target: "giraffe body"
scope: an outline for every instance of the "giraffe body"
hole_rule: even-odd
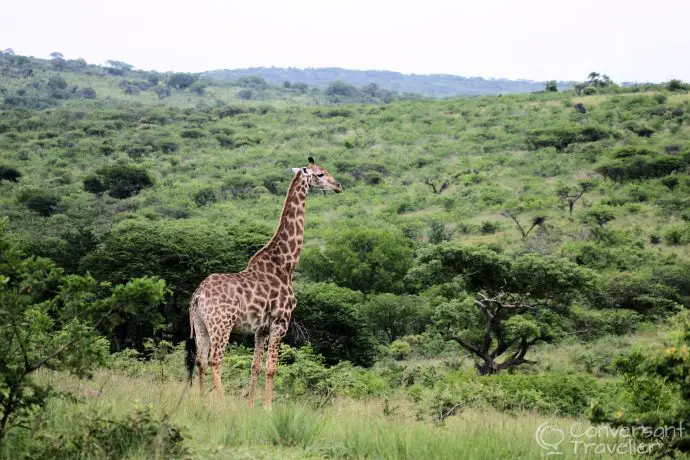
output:
[[[253,333],[256,338],[249,391],[249,402],[253,405],[257,379],[262,369],[264,349],[268,348],[264,400],[264,405],[270,407],[272,400],[272,384],[276,369],[280,344],[288,329],[296,301],[292,285],[292,278],[303,244],[305,202],[308,190],[312,187],[340,192],[342,187],[323,168],[316,166],[310,157],[310,167],[298,169],[288,191],[278,227],[272,239],[251,258],[246,269],[239,273],[229,274],[212,274],[204,280],[193,294],[190,305],[190,322],[191,334],[196,346],[196,364],[200,370],[199,382],[202,392],[205,370],[210,362],[214,378],[214,387],[219,393],[223,392],[220,372],[223,355],[232,330],[238,329]]]

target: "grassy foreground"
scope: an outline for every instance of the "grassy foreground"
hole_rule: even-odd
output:
[[[184,443],[190,458],[240,458],[253,459],[286,458],[479,459],[497,458],[528,459],[538,458],[547,452],[535,440],[535,432],[543,423],[549,423],[541,439],[549,443],[558,443],[560,435],[549,430],[563,430],[565,437],[560,445],[561,458],[613,458],[610,454],[593,455],[593,445],[585,455],[583,444],[576,452],[571,429],[580,434],[591,424],[583,419],[548,417],[526,412],[509,414],[486,410],[467,410],[446,419],[441,426],[415,420],[404,399],[383,401],[379,399],[357,401],[340,399],[326,407],[316,408],[294,402],[276,401],[272,414],[259,407],[251,410],[242,398],[236,396],[200,395],[196,387],[190,389],[180,381],[154,382],[148,379],[133,379],[111,372],[100,372],[87,382],[57,373],[43,373],[40,378],[50,380],[60,390],[83,396],[81,403],[59,400],[52,403],[45,417],[50,429],[57,432],[74,426],[78,420],[97,410],[119,415],[128,414],[143,406],[150,406],[155,414],[168,417],[171,424],[179,427],[185,437]],[[595,445],[616,446],[616,440],[601,433],[597,436],[576,438]],[[129,452],[129,458],[151,458],[151,451]],[[618,454],[614,458],[627,458],[631,456]]]

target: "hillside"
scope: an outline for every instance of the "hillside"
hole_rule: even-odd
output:
[[[341,81],[358,87],[373,84],[398,93],[412,93],[437,98],[467,95],[491,95],[517,93],[526,93],[543,90],[546,83],[528,80],[486,79],[479,77],[467,77],[440,74],[420,75],[378,70],[351,70],[339,68],[270,68],[259,67],[243,69],[228,69],[208,71],[203,74],[218,80],[231,80],[256,75],[261,76],[270,83],[279,85],[286,81],[297,82],[324,89],[334,81]],[[558,82],[559,89],[564,90],[572,87],[572,82]]]
[[[143,73],[117,65],[102,67],[0,55],[0,350],[0,413],[0,457],[11,458],[535,458],[558,443],[537,444],[534,431],[547,425],[564,430],[598,424],[601,428],[687,424],[690,404],[687,393],[690,289],[690,91],[683,82],[627,88],[593,81],[578,94],[573,91],[424,100],[385,97],[336,104],[324,90],[306,94],[266,83],[260,99],[241,100],[237,83],[209,83],[195,75]],[[233,333],[221,370],[227,399],[185,385],[184,342],[189,337],[188,306],[191,293],[209,273],[240,271],[275,231],[294,167],[306,167],[310,155],[344,186],[340,195],[312,191],[307,198],[303,251],[294,279],[297,307],[281,350],[272,416],[244,406],[251,370],[253,337]],[[683,452],[688,436],[655,438],[657,452]],[[619,438],[598,430],[592,442],[605,447],[623,445]],[[560,446],[565,458],[589,458],[566,442]],[[241,84],[264,85],[252,77]]]
[[[107,66],[91,65],[82,59],[67,59],[60,57],[48,60],[4,53],[0,51],[0,91],[4,107],[20,107],[37,109],[60,105],[97,106],[101,107],[125,103],[182,107],[215,106],[237,102],[257,105],[269,101],[276,106],[358,102],[374,103],[401,100],[422,99],[418,94],[401,94],[370,84],[359,88],[346,84],[338,83],[328,90],[298,82],[286,85],[283,80],[273,85],[260,76],[251,75],[231,80],[217,80],[198,74],[148,71],[135,69],[127,63],[112,60]]]

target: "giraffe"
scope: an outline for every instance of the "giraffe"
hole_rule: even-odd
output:
[[[196,351],[195,356],[190,338],[187,363],[189,380],[191,386],[195,362],[199,369],[199,388],[203,392],[205,370],[210,361],[214,380],[214,389],[222,396],[221,367],[223,355],[233,328],[244,330],[254,334],[255,343],[250,384],[248,394],[249,405],[253,407],[257,380],[262,369],[264,350],[268,349],[265,379],[264,406],[270,409],[272,401],[273,378],[276,370],[280,344],[288,329],[292,312],[297,305],[292,286],[292,278],[303,244],[305,203],[308,190],[313,189],[330,190],[340,194],[342,187],[324,168],[315,164],[313,157],[308,157],[309,167],[293,168],[295,175],[287,192],[278,227],[270,241],[250,259],[245,270],[239,273],[227,274],[212,274],[202,281],[192,296],[190,304],[190,328]]]

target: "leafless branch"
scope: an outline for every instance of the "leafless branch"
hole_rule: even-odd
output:
[[[435,184],[431,182],[431,180],[427,178],[424,183],[427,185],[431,186],[433,193],[438,194],[440,194],[448,188],[450,184],[448,180],[446,180],[442,183],[438,189],[437,188]]]

